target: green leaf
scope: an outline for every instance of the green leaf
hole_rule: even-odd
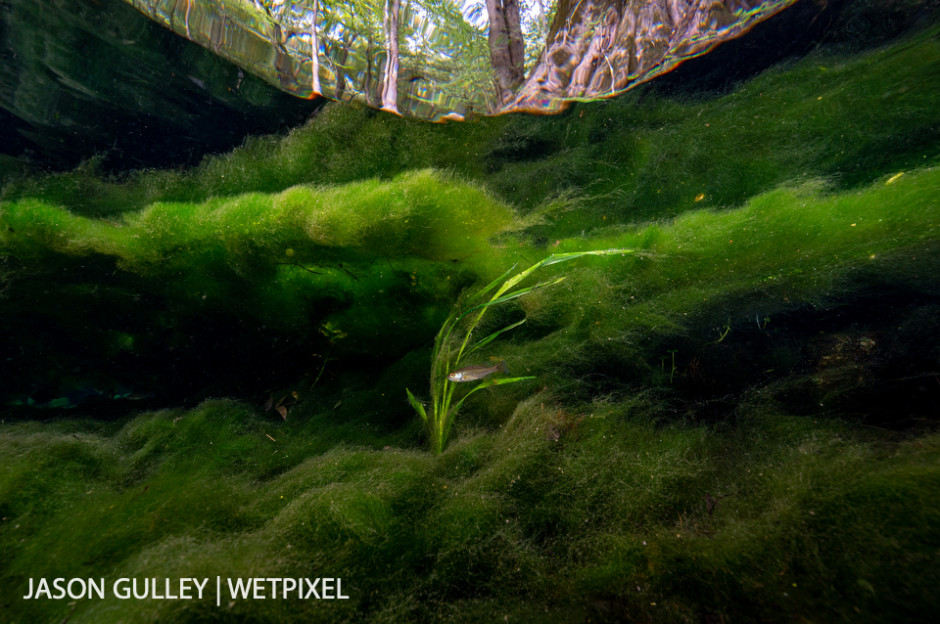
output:
[[[510,267],[507,271],[498,278],[485,287],[480,291],[471,296],[469,299],[471,301],[481,297],[491,290],[498,284],[506,278],[518,265],[518,262]]]
[[[596,255],[594,256],[621,254],[634,253],[636,250],[623,248],[616,248],[612,249],[562,253],[563,254],[554,254],[542,261],[541,266],[547,266],[590,255]]]
[[[536,270],[542,267],[560,263],[591,255],[596,255],[594,256],[633,253],[635,250],[623,248],[614,248],[616,249],[583,251],[579,252],[569,252],[551,255],[538,262],[505,282],[494,298],[497,298],[523,280]]]
[[[536,376],[524,376],[520,377],[504,378],[487,380],[479,384],[469,391],[452,409],[452,410],[455,415],[465,400],[475,392],[492,386],[501,385],[536,379]]]
[[[410,403],[425,423],[428,421],[426,411],[422,403],[418,401],[416,397],[412,394],[408,388],[406,388],[406,392]]]
[[[487,345],[504,333],[524,323],[524,319],[495,331],[468,347],[471,336],[490,306],[507,302],[542,288],[556,284],[564,280],[565,276],[556,277],[530,286],[517,288],[528,276],[541,267],[576,259],[581,257],[633,253],[629,248],[562,253],[550,255],[521,272],[511,276],[517,265],[511,267],[498,278],[464,301],[472,306],[464,312],[458,303],[436,335],[432,353],[431,374],[431,398],[430,412],[408,391],[409,400],[429,429],[431,450],[436,453],[442,452],[457,414],[466,399],[474,393],[485,388],[535,379],[531,376],[487,379],[469,390],[456,404],[452,404],[456,386],[447,379],[448,371],[458,368],[463,357]],[[495,289],[488,301],[478,302]],[[456,342],[452,343],[452,337],[456,333]],[[469,317],[466,322],[461,323],[465,317]]]
[[[538,289],[556,284],[567,278],[564,275],[553,280],[549,280],[524,288],[518,290],[511,293],[491,300],[480,307],[486,307],[508,301],[516,298]]]
[[[520,289],[509,294],[496,297],[484,303],[474,306],[459,316],[458,320],[475,311],[484,310],[491,306],[506,302],[522,296],[534,290],[559,283],[565,279],[565,275],[553,280],[549,280],[532,286]]]
[[[497,331],[482,339],[467,350],[466,353],[468,355],[474,351],[484,346],[505,332],[515,328],[526,322],[525,318],[521,320]]]

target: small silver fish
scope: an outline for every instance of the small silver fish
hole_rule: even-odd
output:
[[[452,372],[448,374],[448,379],[453,382],[467,382],[482,379],[493,373],[498,372],[509,373],[504,361],[492,366],[467,366]]]

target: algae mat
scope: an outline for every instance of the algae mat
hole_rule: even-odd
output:
[[[575,108],[560,118],[498,118],[472,125],[431,127],[334,106],[287,136],[257,138],[192,170],[136,172],[117,179],[96,175],[93,162],[70,173],[6,177],[0,202],[0,317],[4,348],[0,396],[0,620],[7,622],[219,622],[915,621],[937,612],[940,574],[940,343],[940,145],[937,29],[931,28],[856,53],[822,47],[721,92],[667,96],[649,87],[625,98]],[[636,252],[547,267],[543,280],[565,279],[494,309],[479,329],[481,337],[526,319],[478,352],[535,381],[479,391],[462,408],[445,452],[433,455],[404,390],[428,400],[431,344],[438,329],[462,298],[505,273],[556,253],[628,247]]]

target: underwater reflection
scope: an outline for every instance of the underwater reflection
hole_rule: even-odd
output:
[[[125,0],[150,18],[240,66],[285,91],[304,98],[322,96],[339,101],[353,101],[408,117],[432,121],[453,120],[511,112],[556,113],[572,102],[613,96],[676,67],[680,62],[706,53],[719,43],[741,35],[756,24],[793,4],[797,0],[238,0],[223,3],[212,0]]]

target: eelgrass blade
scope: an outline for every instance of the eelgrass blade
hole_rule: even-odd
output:
[[[553,285],[562,281],[567,278],[563,276],[552,280],[548,280],[535,285],[520,289],[511,293],[494,298],[486,302],[477,305],[469,309],[460,315],[459,319],[478,310],[483,310],[491,306],[506,302],[527,294],[533,291],[544,287]]]
[[[426,411],[422,403],[412,394],[408,388],[406,388],[406,392],[410,403],[425,423],[429,422],[428,421]]]
[[[570,252],[559,254],[554,254],[541,262],[539,266],[547,266],[589,255],[598,256],[620,254],[635,253],[635,250],[626,248],[613,248],[604,250],[594,250],[578,252]]]
[[[498,284],[508,276],[518,265],[518,262],[509,268],[506,272],[485,287],[481,290],[470,297],[469,300],[474,300],[484,295],[491,290]]]
[[[506,295],[493,299],[478,307],[486,307],[512,300],[535,290],[556,284],[566,279],[564,275],[553,280],[549,280],[524,288],[518,290]]]
[[[461,399],[452,409],[453,414],[457,413],[465,400],[475,392],[489,387],[536,379],[536,376],[520,376],[522,377],[503,378],[484,381],[473,388],[465,395]],[[448,422],[448,434],[450,424]]]
[[[482,347],[491,342],[501,334],[521,325],[526,322],[525,317],[524,319],[505,327],[497,331],[482,339],[470,347],[466,352],[467,355]]]
[[[620,248],[618,249],[596,250],[577,252],[569,252],[550,255],[522,272],[507,282],[504,292],[527,277],[530,274],[539,268],[572,260],[586,256],[598,256],[605,255],[633,253],[633,249]]]
[[[519,284],[539,268],[590,255],[594,256],[633,253],[632,249],[609,249],[553,254],[509,278],[516,265],[469,298],[468,303],[476,302],[499,286],[488,301],[474,305],[463,313],[457,305],[436,336],[432,355],[431,378],[431,401],[430,414],[426,413],[423,405],[408,391],[409,400],[429,428],[432,451],[439,454],[443,451],[456,415],[466,399],[475,392],[484,388],[535,379],[533,376],[516,377],[487,380],[473,388],[452,406],[456,386],[447,379],[447,371],[458,367],[464,356],[488,344],[502,334],[522,324],[525,319],[501,329],[485,337],[467,349],[472,334],[489,307],[515,299],[538,289],[559,283],[564,276],[542,282],[535,285],[513,290]],[[461,330],[463,337],[456,349],[450,349],[452,333],[463,318],[475,313]]]
[[[474,387],[467,395],[471,394],[476,391],[487,387],[535,379],[538,377],[529,375],[531,376],[524,376],[505,378],[491,379],[483,382]]]
[[[560,263],[591,255],[598,256],[605,255],[633,253],[635,250],[623,248],[614,248],[616,249],[582,251],[580,252],[569,252],[551,255],[538,262],[527,269],[514,276],[505,282],[494,297],[497,298],[523,280],[536,270],[542,267]]]
[[[489,301],[474,307],[461,314],[455,319],[455,323],[472,312],[477,311],[476,317],[471,321],[470,326],[458,351],[454,363],[455,367],[461,360],[473,330],[479,322],[488,307],[514,299],[539,288],[555,284],[563,280],[564,276],[515,291],[507,295],[506,293],[539,268],[591,255],[599,256],[604,255],[632,253],[633,250],[622,248],[617,249],[597,250],[556,254],[547,257],[507,280],[497,291]],[[486,292],[490,290],[493,284],[492,283],[481,292]]]

